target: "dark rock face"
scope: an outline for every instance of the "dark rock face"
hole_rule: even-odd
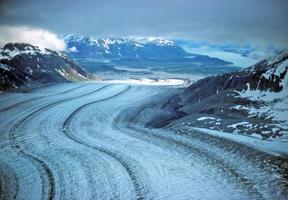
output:
[[[65,55],[48,49],[41,49],[35,46],[29,44],[17,43],[7,43],[0,51],[0,72],[1,76],[0,85],[0,90],[7,90],[13,88],[26,87],[30,86],[34,84],[57,83],[71,81],[88,80],[86,79],[92,78],[90,74],[79,66]]]
[[[208,77],[193,84],[184,90],[181,94],[173,96],[164,103],[162,107],[162,111],[155,116],[145,126],[157,128],[167,126],[172,126],[180,122],[185,124],[188,120],[191,126],[202,127],[208,128],[209,124],[214,124],[212,129],[222,130],[232,132],[235,130],[234,126],[228,126],[236,122],[241,122],[245,121],[246,125],[250,123],[250,129],[243,129],[246,135],[254,133],[261,135],[261,129],[269,129],[267,124],[271,123],[271,117],[267,116],[269,112],[252,116],[251,110],[261,111],[261,107],[272,108],[275,103],[280,102],[287,102],[287,95],[278,99],[275,99],[268,103],[263,100],[261,96],[256,100],[252,98],[240,98],[238,94],[244,91],[250,91],[251,95],[263,92],[263,99],[265,94],[271,93],[276,94],[285,92],[288,88],[286,81],[288,76],[287,70],[288,68],[288,52],[284,51],[272,60],[265,60],[260,62],[255,65],[240,71],[230,73],[226,73],[221,75]],[[210,118],[217,118],[219,121],[210,122],[206,120],[196,120],[202,116]],[[262,137],[280,136],[279,131],[274,132],[270,131],[272,133]],[[286,128],[276,128],[286,132]]]
[[[0,82],[0,90],[6,90],[11,88],[15,88],[22,85],[24,83],[26,83],[26,78],[23,74],[15,72],[11,72],[10,70],[6,70],[6,69],[0,67],[0,73],[1,77]],[[8,67],[0,63],[0,66],[5,66],[5,68]]]
[[[213,77],[209,77],[201,80],[192,85],[185,90],[183,94],[179,95],[180,101],[177,102],[183,105],[189,103],[194,103],[202,100],[213,95],[223,95],[222,93],[237,91],[241,91],[247,88],[247,84],[249,84],[250,89],[264,91],[268,90],[278,92],[282,90],[282,86],[280,84],[281,81],[287,73],[287,68],[280,77],[276,76],[272,74],[271,78],[267,79],[263,76],[267,71],[272,70],[276,67],[277,64],[269,65],[267,61],[261,61],[255,65],[244,70],[236,72],[228,73],[220,75]],[[288,59],[288,54],[287,57],[283,57],[283,61]],[[226,97],[229,94],[225,94]]]

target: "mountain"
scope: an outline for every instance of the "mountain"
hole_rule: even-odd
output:
[[[238,70],[239,68],[231,65],[232,63],[219,58],[215,58],[204,55],[192,54],[187,52],[180,46],[173,41],[161,38],[148,37],[146,38],[108,38],[96,39],[92,37],[87,37],[76,35],[67,35],[62,37],[68,46],[68,49],[65,53],[74,59],[89,71],[94,72],[113,71],[119,73],[123,73],[116,68],[120,67],[124,67],[129,70],[129,68],[136,68],[150,70],[149,74],[158,71],[172,73],[193,73],[216,74]]]
[[[69,50],[68,54],[73,57],[80,58],[92,58],[90,57],[114,59],[119,58],[135,58],[139,59],[148,58],[174,58],[188,56],[189,54],[183,50],[180,46],[176,45],[173,41],[160,38],[108,38],[96,39],[91,37],[87,37],[75,35],[66,35],[64,38]]]
[[[288,51],[284,51],[275,57],[264,60],[248,68],[235,72],[227,73],[220,75],[208,77],[198,81],[187,88],[181,93],[172,97],[163,104],[161,108],[147,124],[145,125],[149,127],[165,127],[163,126],[176,127],[187,126],[208,128],[223,131],[251,135],[265,139],[273,137],[288,138],[288,75],[287,71],[288,67]]]
[[[72,60],[64,54],[47,49],[42,49],[38,47],[29,44],[21,43],[7,43],[4,47],[0,49],[0,72],[1,76],[0,83],[0,90],[6,90],[10,89],[32,87],[38,85],[49,83],[56,83],[74,81],[78,81],[87,80],[92,77],[87,71],[83,69],[79,66]]]

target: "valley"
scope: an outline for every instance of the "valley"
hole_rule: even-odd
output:
[[[94,47],[110,49],[116,44],[120,45],[128,43],[127,57],[115,58],[104,50],[105,65],[96,65],[94,56],[79,59],[75,54],[58,52],[27,44],[17,43],[9,43],[0,50],[1,93],[0,100],[0,199],[167,199],[214,199],[215,195],[220,199],[284,199],[288,196],[287,83],[287,66],[288,52],[284,51],[272,58],[263,60],[247,68],[239,70],[228,65],[225,61],[201,55],[195,55],[190,58],[178,47],[173,42],[158,40],[145,42],[103,40],[100,46],[93,43]],[[147,49],[143,59],[134,59],[132,44]],[[148,53],[151,48],[160,52],[157,59],[150,57]],[[174,54],[176,48],[181,55]],[[168,52],[174,57],[169,59]],[[197,58],[197,63],[190,60]],[[191,66],[190,72],[186,65]]]
[[[0,200],[288,200],[288,1],[282,0],[188,0],[123,0],[119,1],[99,0],[51,0],[47,1],[31,0],[0,0]]]
[[[37,89],[28,94],[18,93],[10,93],[0,94],[1,160],[1,199],[195,199],[199,198],[214,199],[215,195],[222,199],[285,199],[287,195],[287,161],[284,155],[275,155],[263,152],[233,141],[217,137],[194,130],[185,133],[180,130],[166,129],[144,129],[140,121],[149,119],[142,116],[139,121],[138,113],[145,107],[152,104],[156,105],[173,93],[179,93],[177,85],[173,86],[157,84],[157,86],[113,83],[91,83],[69,83]]]

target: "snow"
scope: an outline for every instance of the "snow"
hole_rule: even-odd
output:
[[[110,46],[108,46],[115,43],[115,40],[112,40],[108,38],[105,38],[101,40],[103,41],[102,45],[107,49],[106,52],[109,48],[110,50]]]
[[[243,108],[243,106],[239,105],[236,105],[231,108],[238,110],[244,109]]]
[[[211,117],[201,117],[197,119],[198,121],[209,120],[215,120],[217,118]]]
[[[268,70],[263,74],[262,73],[262,77],[268,80],[271,79],[274,72],[274,68],[272,68]]]
[[[35,47],[35,49],[28,48],[28,49],[23,50],[19,51],[18,49],[13,49],[15,50],[11,51],[8,49],[1,49],[0,52],[0,60],[3,59],[12,59],[16,56],[21,54],[36,55],[37,53],[44,54],[51,54],[51,52],[50,52],[45,49],[37,47]]]
[[[74,46],[70,48],[67,49],[71,52],[78,52],[77,48]]]
[[[98,46],[102,46],[106,49],[107,53],[110,48],[110,46],[115,44],[134,43],[135,47],[138,48],[144,47],[144,45],[149,44],[154,44],[158,46],[174,46],[174,41],[159,37],[134,37],[114,38],[99,38],[99,39],[91,37],[87,37],[75,35],[66,35],[64,38],[65,41],[69,42],[78,42],[78,43],[82,41],[85,42],[88,38],[88,41],[91,46],[95,45]],[[71,51],[72,46],[69,50]]]
[[[165,39],[166,38],[156,37],[135,37],[131,38],[131,40],[143,45],[151,43],[153,43],[159,46],[173,46],[174,44],[175,43],[171,40]]]
[[[248,122],[241,122],[234,124],[226,126],[229,127],[236,129],[238,126],[247,126],[251,127],[251,125],[253,125]]]
[[[276,121],[279,121],[279,126],[288,129],[288,75],[287,71],[284,77],[279,84],[282,86],[282,90],[279,92],[275,92],[267,90],[268,91],[262,91],[257,89],[253,90],[250,87],[249,82],[247,85],[247,89],[240,92],[238,91],[234,91],[237,93],[236,97],[241,98],[245,98],[253,101],[264,102],[258,108],[254,107],[243,106],[237,105],[232,108],[246,110],[249,112],[249,117],[256,117],[254,116],[263,117]],[[284,62],[277,64],[275,68],[272,68],[261,76],[266,79],[271,79],[276,76],[280,77],[285,71],[288,67],[288,60],[285,60]]]
[[[145,78],[141,79],[133,79],[115,80],[104,80],[103,82],[107,83],[120,84],[124,84],[141,85],[147,85],[162,86],[160,85],[167,86],[182,86],[186,84],[186,81],[181,79],[152,79]]]
[[[233,63],[233,65],[244,68],[250,66],[251,66],[257,62],[258,60],[252,57],[248,56],[244,56],[240,53],[230,52],[224,51],[220,48],[204,45],[199,46],[197,45],[184,45],[182,46],[184,50],[190,53],[195,54],[207,55],[207,56],[220,58]]]
[[[79,77],[84,78],[82,79],[88,80],[88,78],[83,76],[82,74],[78,73],[75,71]]]
[[[200,132],[204,134],[207,134],[229,140],[240,144],[245,145],[264,152],[275,155],[279,156],[283,155],[288,156],[288,142],[283,141],[271,140],[264,140],[258,139],[259,135],[255,137],[251,137],[238,134],[234,134],[225,132],[219,131],[203,128],[189,127],[189,129]]]
[[[275,65],[273,64],[277,63],[285,57],[287,57],[288,53],[288,50],[283,50],[285,51],[282,51],[279,55],[272,57],[268,59],[267,60],[269,65]]]
[[[61,76],[65,78],[66,76],[67,78],[67,74],[64,70],[60,69],[55,69]]]
[[[266,71],[267,72],[263,74],[262,77],[269,80],[273,80],[274,76],[277,76],[279,78],[286,72],[286,73],[283,79],[280,83],[280,85],[285,89],[282,89],[288,91],[288,76],[287,72],[288,66],[288,59],[279,64],[274,68],[272,68]]]
[[[288,98],[286,97],[277,101],[266,102],[262,105],[257,108],[252,106],[248,106],[236,105],[231,108],[239,110],[244,110],[248,112],[248,118],[261,117],[272,120],[272,124],[270,125],[281,127],[285,129],[288,129]]]
[[[33,70],[29,67],[27,69],[29,74],[32,75],[33,74]]]
[[[244,90],[240,92],[238,91],[234,91],[239,94],[237,96],[237,97],[250,99],[250,100],[254,101],[258,101],[271,102],[278,99],[282,99],[288,96],[288,88],[284,88],[282,91],[278,92],[265,91],[257,90],[251,90],[249,84],[247,84],[248,88],[247,90]]]
[[[136,48],[137,47],[141,47],[139,48],[145,47],[143,45],[139,43],[135,43]]]
[[[8,65],[0,63],[0,68],[1,68],[7,71],[10,71],[10,69]]]
[[[279,76],[285,72],[286,69],[287,71],[288,65],[288,59],[282,62],[282,63],[277,66],[274,74],[275,75],[281,77]]]
[[[155,129],[136,129],[126,118],[132,116],[137,118],[137,109],[157,101],[172,88],[144,85],[136,85],[97,83],[90,82],[79,84],[62,84],[37,90],[30,93],[1,95],[0,101],[1,110],[8,105],[12,107],[0,115],[0,148],[1,169],[8,171],[4,177],[1,173],[0,178],[12,186],[17,184],[17,190],[12,187],[8,192],[12,200],[16,190],[18,199],[135,199],[180,199],[224,199],[284,199],[285,183],[280,170],[275,170],[275,166],[265,162],[268,158],[254,152],[251,158],[248,151],[242,151],[243,146],[225,145],[224,140],[218,140],[216,145],[214,138],[209,137],[204,140],[198,136],[179,135],[174,131]],[[43,99],[34,99],[43,95]],[[217,144],[225,146],[220,148]],[[51,193],[54,188],[55,194]]]
[[[279,122],[277,125],[285,129],[288,129],[288,75],[287,71],[288,65],[288,59],[284,60],[285,61],[279,63],[279,61],[286,53],[284,52],[279,56],[269,61],[271,65],[272,64],[276,66],[268,70],[261,77],[272,81],[276,77],[280,78],[281,76],[280,86],[282,86],[282,90],[279,92],[275,92],[267,90],[268,91],[262,91],[257,89],[253,90],[251,89],[249,84],[247,84],[247,89],[240,92],[238,91],[234,91],[237,93],[236,97],[250,99],[248,100],[262,102],[257,108],[255,107],[243,106],[237,105],[232,108],[245,110],[249,113],[249,117],[264,117],[271,120]]]

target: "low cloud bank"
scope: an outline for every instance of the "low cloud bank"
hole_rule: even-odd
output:
[[[13,42],[28,43],[33,45],[38,46],[41,48],[46,48],[51,49],[57,51],[62,51],[66,49],[66,43],[56,35],[56,34],[44,29],[27,27],[25,26],[9,26],[3,25],[1,26],[0,27],[0,45],[2,46],[6,44],[6,43]]]

